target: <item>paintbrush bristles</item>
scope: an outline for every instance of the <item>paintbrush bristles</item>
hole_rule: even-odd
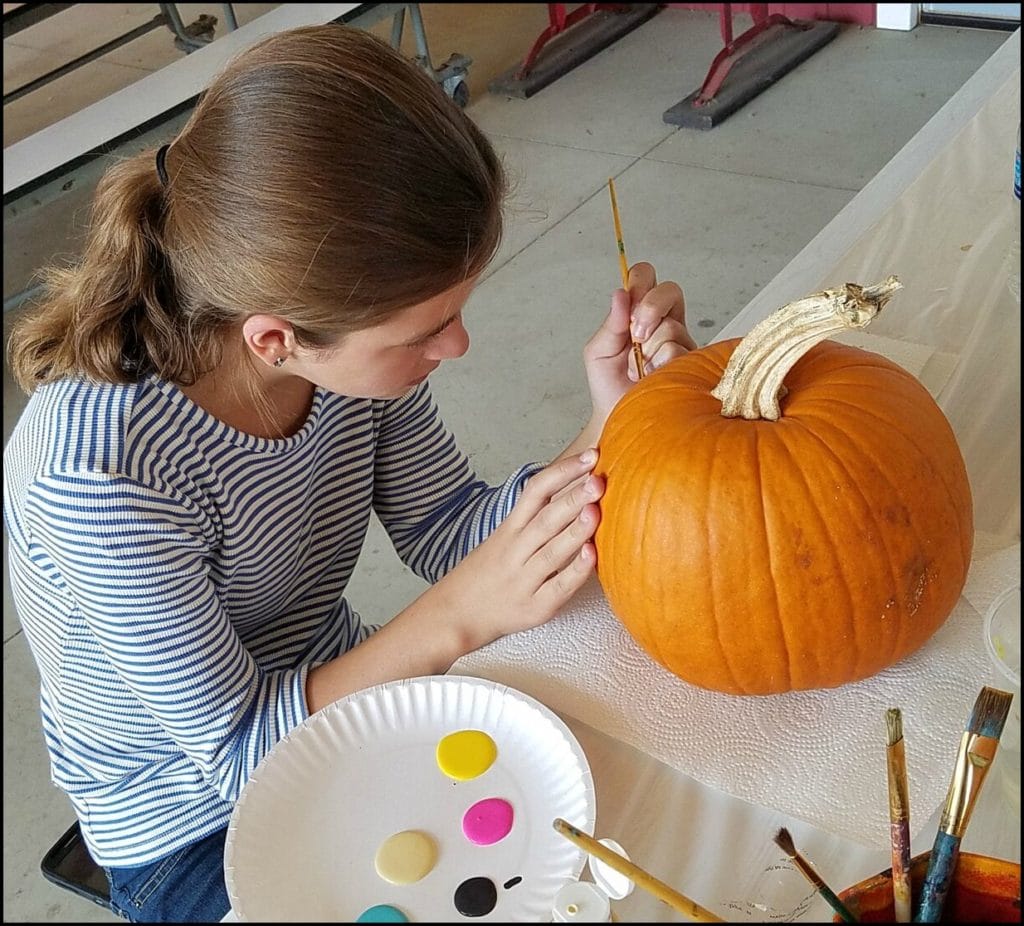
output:
[[[1011,693],[988,687],[983,687],[977,699],[966,727],[967,732],[980,734],[980,735],[999,739],[1010,709],[1013,697]]]
[[[792,858],[797,854],[791,835],[785,827],[779,829],[775,835],[774,840],[784,852]]]
[[[886,710],[886,721],[888,736],[887,744],[891,747],[903,738],[903,726],[901,710],[898,708],[891,708]]]
[[[819,889],[825,888],[825,883],[817,873],[796,849],[789,831],[785,828],[780,828],[774,838],[776,843],[793,861],[798,869],[803,873],[805,877]]]
[[[775,834],[774,841],[792,860],[799,871],[816,889],[821,896],[845,922],[856,922],[857,920],[845,905],[796,849],[788,829],[782,827]]]

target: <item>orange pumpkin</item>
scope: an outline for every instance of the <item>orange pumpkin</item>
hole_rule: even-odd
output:
[[[792,303],[761,323],[744,339],[723,341],[675,359],[634,387],[612,411],[601,438],[598,472],[607,478],[597,538],[598,575],[613,611],[639,644],[657,661],[689,683],[726,693],[756,695],[835,686],[870,677],[920,648],[948,618],[965,584],[973,542],[972,503],[966,469],[952,429],[931,396],[913,375],[881,356],[824,339],[844,327],[863,327],[900,286],[893,277],[875,287],[845,286]]]

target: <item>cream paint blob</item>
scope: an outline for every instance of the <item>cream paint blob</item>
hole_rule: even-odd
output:
[[[458,781],[466,781],[477,777],[489,769],[497,757],[497,748],[492,738],[484,732],[477,730],[464,730],[444,736],[438,743],[436,751],[436,761],[442,772],[449,777]]]
[[[514,816],[513,808],[508,801],[498,798],[489,798],[477,802],[466,811],[462,823],[464,835],[474,844],[483,846],[495,844],[509,834],[512,828]]]
[[[413,883],[422,879],[434,868],[438,855],[436,843],[428,834],[415,830],[410,830],[394,834],[384,841],[377,850],[374,862],[376,870],[379,876],[390,883],[400,885]]]

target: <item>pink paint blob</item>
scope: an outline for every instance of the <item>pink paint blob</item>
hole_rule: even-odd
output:
[[[510,803],[500,798],[489,798],[480,801],[469,808],[464,815],[462,825],[465,836],[475,845],[491,845],[503,839],[510,831],[513,824],[514,812]]]

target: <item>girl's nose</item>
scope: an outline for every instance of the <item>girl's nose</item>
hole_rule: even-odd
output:
[[[431,341],[427,353],[428,359],[440,361],[459,357],[465,354],[468,349],[470,341],[468,333],[460,318],[452,323],[437,337]]]

